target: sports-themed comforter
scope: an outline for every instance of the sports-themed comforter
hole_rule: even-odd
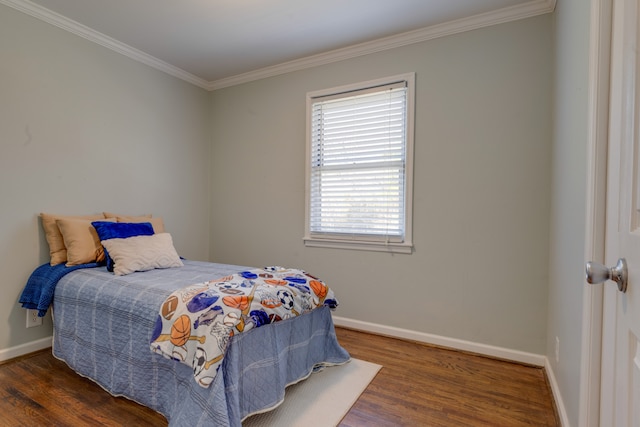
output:
[[[278,267],[267,267],[263,269],[246,270],[214,280],[198,283],[175,291],[165,300],[160,309],[152,336],[151,349],[167,358],[181,362],[193,368],[195,380],[204,388],[211,384],[222,361],[230,338],[240,333],[268,324],[291,318],[310,311],[320,306],[326,305],[333,309],[338,304],[332,291],[320,280],[301,270]]]

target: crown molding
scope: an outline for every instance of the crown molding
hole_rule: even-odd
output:
[[[387,37],[287,62],[226,78],[213,81],[209,83],[209,90],[215,90],[265,78],[331,63],[408,45],[463,32],[553,12],[556,4],[556,0],[532,0],[526,3],[440,24]]]
[[[436,25],[375,40],[303,58],[213,81],[207,81],[148,54],[34,3],[28,0],[0,0],[0,3],[91,41],[156,69],[210,91],[287,73],[310,68],[429,40],[481,28],[553,12],[556,4],[556,0],[532,0],[526,3]]]
[[[79,23],[34,3],[28,0],[0,0],[0,3],[10,7],[55,26],[112,50],[123,55],[173,76],[205,89],[209,90],[211,84],[205,80],[141,51]]]

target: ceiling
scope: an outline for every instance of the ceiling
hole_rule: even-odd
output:
[[[553,11],[555,0],[258,0],[0,0],[0,2],[35,16],[209,89],[230,84],[243,75],[246,80],[267,70],[277,71],[284,63],[291,67],[311,59],[338,60],[344,56],[362,54],[391,45],[405,44],[433,37],[434,28],[450,33]],[[452,32],[450,23],[457,23],[460,29]]]

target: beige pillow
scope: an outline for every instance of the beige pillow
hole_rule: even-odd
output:
[[[74,219],[97,220],[101,220],[105,218],[103,215],[68,216],[56,215],[44,213],[40,214],[45,235],[50,251],[50,265],[55,265],[67,262],[67,252],[62,235],[56,222],[57,219]]]
[[[139,223],[143,222],[147,222],[151,223],[154,230],[156,234],[165,232],[165,230],[162,218],[160,217],[153,218],[151,214],[146,214],[137,216],[119,215],[107,212],[103,212],[106,219],[111,217],[116,218],[117,222]]]
[[[107,212],[103,212],[104,217],[107,218],[122,218],[123,220],[117,222],[135,222],[133,221],[128,221],[125,219],[132,218],[152,218],[152,214],[146,214],[131,216],[133,215],[123,215]]]
[[[163,223],[163,219],[160,217],[154,217],[156,218],[151,218],[147,221],[138,221],[141,222],[150,222],[154,230],[154,233],[158,234],[163,233],[166,231]],[[133,222],[135,221],[131,221],[129,222]],[[123,221],[118,221],[121,222]]]
[[[114,263],[114,275],[124,275],[132,273],[136,271],[145,271],[158,268],[167,268],[184,266],[173,245],[171,236],[168,232],[145,236],[137,236],[126,238],[117,238],[104,240],[101,242],[108,252]]]
[[[126,222],[133,223],[150,222],[156,234],[163,233],[165,232],[163,221],[161,217],[150,218],[148,217],[117,217],[117,222]]]
[[[55,220],[57,225],[63,238],[67,253],[67,258],[66,267],[93,262],[100,262],[105,260],[104,251],[96,231],[90,220],[64,218]],[[115,222],[115,219],[109,218],[102,218],[101,221]]]

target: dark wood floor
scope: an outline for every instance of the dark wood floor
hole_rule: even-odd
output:
[[[541,368],[526,366],[416,343],[373,335],[336,327],[339,341],[354,357],[383,365],[382,369],[341,422],[343,426],[560,426],[545,374]],[[159,426],[166,426],[167,422],[161,415],[126,399],[112,397],[93,382],[77,375],[47,350],[0,365],[0,426]]]
[[[378,363],[383,367],[342,421],[340,426],[498,426],[502,427],[519,426],[560,426],[545,373],[542,368],[507,362],[457,351],[363,333],[341,328],[336,328],[339,341],[352,357]]]

